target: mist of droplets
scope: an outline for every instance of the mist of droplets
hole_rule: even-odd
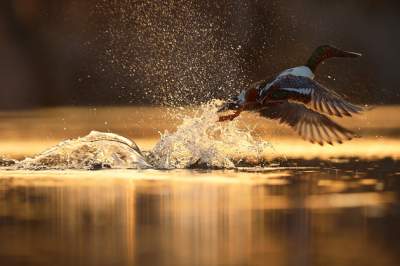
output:
[[[122,97],[133,97],[137,103],[137,97],[143,97],[143,102],[157,103],[172,106],[203,103],[214,98],[222,98],[241,89],[248,81],[243,67],[246,63],[243,58],[243,47],[247,45],[250,33],[246,30],[251,28],[251,18],[241,19],[241,14],[247,10],[247,4],[228,1],[219,2],[215,1],[173,0],[157,1],[119,0],[121,1],[100,1],[95,8],[95,12],[100,13],[103,17],[107,17],[104,37],[108,42],[104,54],[108,62],[125,78],[130,80],[130,86],[136,86],[141,88],[143,93],[133,95],[128,93]],[[232,23],[236,25],[233,29]]]

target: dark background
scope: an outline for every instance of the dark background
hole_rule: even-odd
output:
[[[171,0],[162,1],[98,0],[0,0],[0,109],[12,109],[62,105],[180,104],[199,103],[215,97],[224,98],[237,91],[247,84],[289,67],[303,64],[316,46],[327,43],[349,50],[361,52],[365,55],[360,60],[334,59],[324,64],[319,70],[318,80],[358,103],[387,104],[400,103],[399,83],[400,39],[400,1],[352,0],[339,1],[301,0],[230,1],[194,0],[189,1]]]

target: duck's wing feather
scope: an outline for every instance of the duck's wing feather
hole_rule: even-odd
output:
[[[268,104],[262,109],[258,111],[260,115],[266,118],[276,120],[280,123],[288,125],[294,129],[300,136],[306,140],[323,145],[324,143],[328,143],[332,145],[336,142],[341,143],[345,140],[350,140],[355,137],[357,137],[353,132],[339,125],[324,115],[308,108],[302,104],[284,101],[282,102],[277,102],[272,104]]]
[[[290,75],[286,75],[276,79],[269,90],[272,93],[272,97],[282,98],[303,103],[315,110],[323,113],[340,117],[344,116],[348,116],[362,112],[363,108],[348,102],[335,92],[330,90],[314,80],[307,77]],[[261,100],[264,97],[261,92]]]

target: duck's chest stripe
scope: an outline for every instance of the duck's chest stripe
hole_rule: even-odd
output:
[[[281,90],[285,90],[286,91],[298,93],[304,95],[310,95],[312,93],[312,89],[310,88],[281,88]]]

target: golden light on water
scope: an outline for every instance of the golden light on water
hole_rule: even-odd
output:
[[[15,157],[29,156],[42,151],[63,140],[86,135],[92,130],[109,131],[134,139],[143,150],[150,150],[158,140],[162,131],[167,130],[172,133],[180,122],[177,118],[178,113],[184,114],[181,109],[149,107],[116,108],[67,108],[45,109],[27,113],[23,112],[9,113],[2,115],[3,122],[0,126],[0,154]],[[400,118],[397,114],[400,110],[398,106],[381,106],[367,112],[363,115],[341,121],[343,125],[352,129],[363,137],[333,147],[326,145],[322,147],[305,142],[288,128],[278,125],[273,121],[267,121],[251,114],[245,115],[240,119],[240,124],[244,127],[251,125],[254,129],[254,135],[271,143],[276,150],[277,154],[265,154],[265,156],[282,156],[304,158],[324,158],[350,156],[369,158],[400,157],[400,141],[398,137],[400,125]],[[191,114],[190,110],[185,112]]]
[[[398,234],[396,227],[386,230],[384,224],[397,224],[399,220],[396,210],[399,204],[399,170],[400,142],[397,134],[400,127],[400,119],[396,115],[400,110],[400,106],[379,107],[352,121],[345,120],[344,124],[361,134],[362,138],[331,147],[314,145],[300,139],[288,129],[246,114],[239,122],[240,127],[255,125],[252,135],[272,143],[275,152],[262,154],[268,159],[279,158],[280,166],[262,167],[241,167],[229,170],[110,170],[92,171],[72,170],[56,171],[0,170],[0,234],[5,241],[0,241],[0,257],[8,266],[26,262],[42,265],[69,265],[77,260],[82,265],[263,265],[308,265],[311,257],[321,265],[338,265],[356,260],[364,265],[395,265],[399,258],[395,241],[389,240],[392,235]],[[135,140],[142,149],[150,150],[159,138],[159,131],[166,129],[173,131],[180,122],[176,117],[168,115],[173,109],[143,107],[139,108],[104,108],[96,109],[78,108],[44,109],[31,112],[29,116],[23,112],[2,114],[0,153],[19,159],[40,152],[64,139],[86,135],[92,129],[114,132]],[[348,246],[355,247],[348,253]],[[366,257],[365,252],[374,255]]]

